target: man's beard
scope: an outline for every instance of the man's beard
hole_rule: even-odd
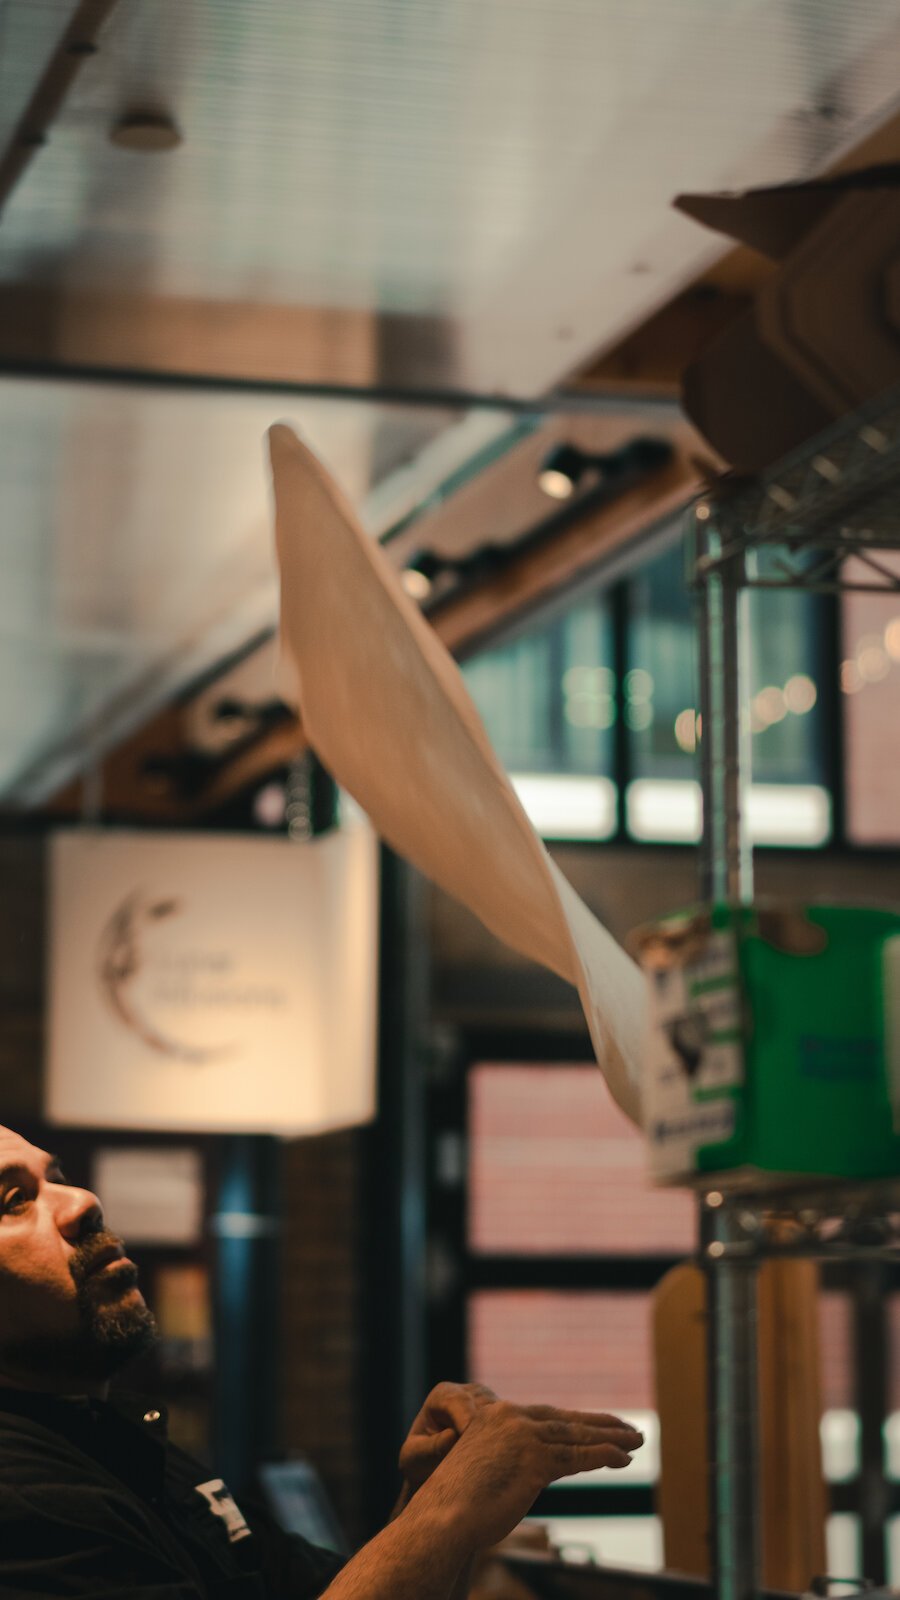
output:
[[[76,1287],[78,1326],[71,1335],[36,1335],[3,1346],[2,1363],[33,1376],[48,1375],[71,1382],[108,1380],[122,1367],[154,1344],[158,1335],[155,1320],[145,1303],[122,1305],[123,1294],[137,1282],[137,1270],[130,1264],[114,1268],[116,1293],[102,1275],[91,1275],[91,1266],[104,1251],[120,1243],[116,1236],[104,1230],[86,1237],[70,1264]]]

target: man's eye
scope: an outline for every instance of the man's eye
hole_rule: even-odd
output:
[[[23,1212],[28,1203],[28,1198],[19,1188],[8,1192],[2,1203],[3,1214],[17,1214]]]

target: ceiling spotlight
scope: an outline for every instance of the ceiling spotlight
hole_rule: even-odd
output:
[[[211,771],[209,759],[198,752],[184,749],[170,754],[155,754],[147,757],[140,763],[139,774],[142,787],[149,794],[159,798],[183,799],[197,795]]]
[[[182,136],[172,118],[163,113],[142,111],[124,114],[110,131],[110,140],[120,148],[146,153],[172,150],[182,143]]]
[[[428,598],[436,577],[450,564],[432,551],[420,550],[411,556],[402,575],[401,580],[406,591],[415,600],[420,603]]]
[[[224,697],[212,706],[211,717],[214,722],[231,737],[237,738],[246,730],[248,723],[256,720],[254,712],[241,702],[231,697]]]
[[[588,472],[596,477],[600,488],[611,493],[620,493],[632,482],[658,470],[672,460],[674,450],[671,441],[665,438],[640,436],[608,453],[592,453],[566,442],[556,445],[544,460],[538,474],[538,484],[542,491],[553,499],[562,500],[571,498],[583,476]]]
[[[401,580],[404,588],[413,600],[420,604],[426,600],[432,589],[432,581],[426,574],[415,567],[410,567],[403,571]]]
[[[260,733],[282,721],[290,715],[287,706],[279,699],[249,703],[226,694],[209,707],[209,718],[228,738],[235,739],[247,735]]]
[[[286,790],[283,782],[271,781],[261,787],[253,798],[252,809],[255,820],[262,826],[268,828],[281,827],[286,821]]]
[[[542,463],[538,476],[538,484],[542,491],[551,498],[562,500],[570,498],[585,470],[591,463],[591,458],[571,444],[565,443],[555,446]]]

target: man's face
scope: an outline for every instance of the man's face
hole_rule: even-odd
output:
[[[125,1255],[121,1241],[104,1228],[101,1205],[93,1193],[68,1185],[55,1159],[6,1128],[0,1126],[0,1378],[30,1387],[73,1388],[83,1381],[103,1381],[154,1338],[154,1321],[137,1287],[137,1270]]]

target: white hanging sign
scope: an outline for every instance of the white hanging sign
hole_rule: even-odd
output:
[[[80,830],[56,834],[51,845],[49,985],[50,1009],[46,1112],[53,1123],[110,1127],[301,1134],[364,1122],[374,1116],[377,942],[377,846],[372,830],[356,813],[344,827],[307,843],[242,836]]]

